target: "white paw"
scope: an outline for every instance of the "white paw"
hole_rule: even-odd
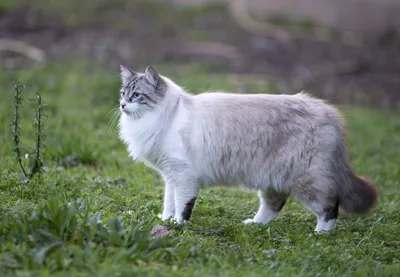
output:
[[[245,220],[242,222],[245,224],[257,223],[253,220],[255,219],[249,218]]]
[[[263,222],[265,221],[260,221],[256,219],[249,218],[249,219],[244,220],[243,223],[246,224],[260,224],[267,225],[270,221],[270,220]]]
[[[315,233],[325,233],[330,231],[334,229],[336,225],[336,219],[332,219],[326,222],[323,220],[318,220],[318,221],[317,225],[315,229]]]
[[[162,214],[158,214],[157,216],[163,221],[168,221],[172,220],[173,216],[173,215],[164,214],[164,213]]]
[[[188,222],[188,220],[185,220],[181,217],[174,216],[174,217],[170,219],[172,223],[177,224],[187,224]]]
[[[329,230],[323,230],[315,229],[314,232],[314,234],[322,234],[320,235],[325,234],[329,234],[332,230],[333,229]]]
[[[171,217],[172,222],[176,224],[186,223],[185,222],[181,217],[176,217],[176,216],[172,218]]]

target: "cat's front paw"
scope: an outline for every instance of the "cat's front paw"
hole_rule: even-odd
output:
[[[167,221],[171,220],[174,216],[174,212],[172,211],[168,211],[169,210],[165,211],[162,211],[164,212],[157,215],[162,221]]]
[[[182,217],[178,217],[174,216],[175,217],[171,218],[171,221],[176,224],[185,224],[189,221],[183,219]]]
[[[158,217],[163,221],[172,221],[173,219],[173,215],[170,215],[158,214]]]

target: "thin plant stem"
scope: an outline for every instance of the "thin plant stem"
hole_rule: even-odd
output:
[[[42,100],[40,95],[37,95],[37,107],[35,119],[36,131],[36,140],[35,159],[32,167],[31,168],[30,177],[29,175],[30,180],[36,173],[41,173],[41,169],[42,163],[40,153],[42,146]]]
[[[26,178],[30,178],[26,171],[22,163],[21,153],[20,146],[20,142],[19,121],[19,108],[22,102],[22,99],[23,85],[20,83],[18,81],[14,88],[14,115],[12,127],[13,127],[13,141],[14,151],[16,154],[18,162]]]

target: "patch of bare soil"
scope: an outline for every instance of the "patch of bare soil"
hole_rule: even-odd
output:
[[[22,41],[45,51],[46,59],[57,60],[76,58],[93,59],[116,71],[120,63],[141,66],[166,62],[177,62],[188,61],[193,62],[209,60],[218,61],[220,66],[214,70],[225,73],[246,74],[273,82],[279,85],[282,93],[295,93],[302,89],[307,90],[334,103],[353,104],[400,110],[400,55],[398,38],[389,34],[373,45],[355,46],[323,42],[307,38],[294,39],[291,48],[272,38],[252,35],[240,29],[226,12],[213,12],[195,16],[184,24],[180,23],[158,22],[140,11],[125,12],[123,24],[124,28],[118,28],[105,22],[87,25],[78,28],[65,26],[57,13],[48,13],[38,18],[32,15],[31,9],[26,8],[7,13],[0,14],[0,38],[9,38]],[[22,58],[11,51],[0,51],[0,66],[12,67],[26,65],[29,59]],[[207,42],[189,40],[192,33],[203,35],[207,34]]]

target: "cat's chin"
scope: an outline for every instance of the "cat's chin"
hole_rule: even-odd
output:
[[[121,108],[121,114],[124,116],[128,117],[130,119],[140,119],[143,115],[143,113],[139,110],[135,111],[123,110]]]

